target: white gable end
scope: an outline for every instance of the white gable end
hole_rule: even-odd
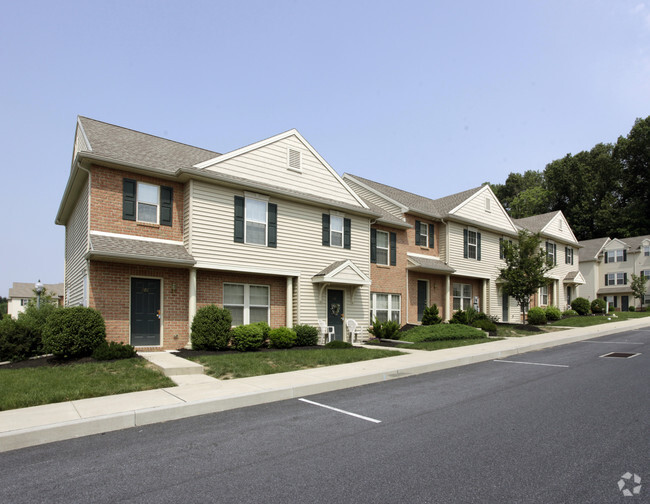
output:
[[[559,240],[559,241],[576,243],[577,241],[567,221],[562,212],[558,212],[542,230],[543,235],[551,236]]]
[[[264,141],[246,148],[239,149],[196,166],[205,170],[239,177],[256,182],[293,190],[303,193],[326,198],[356,206],[365,207],[359,198],[336,173],[295,130],[285,135],[279,135],[268,142]]]
[[[513,233],[518,232],[505,210],[490,188],[486,185],[458,206],[449,212],[449,214],[465,219],[475,221],[480,228],[480,224],[486,224],[493,228],[498,228]]]

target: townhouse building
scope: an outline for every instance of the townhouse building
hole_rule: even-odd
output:
[[[586,282],[582,291],[584,297],[590,300],[599,298],[605,300],[612,310],[618,310],[627,311],[630,306],[641,307],[641,299],[635,299],[631,288],[632,274],[646,276],[646,294],[643,302],[644,306],[650,304],[650,235],[645,235],[621,239],[605,237],[580,242],[580,270],[584,277]]]
[[[16,319],[20,313],[24,312],[29,303],[36,298],[34,283],[18,282],[14,282],[8,293],[7,312],[12,318]],[[63,283],[55,284],[43,284],[46,294],[51,297],[51,302],[59,306],[63,306]]]
[[[76,126],[71,170],[55,222],[65,227],[65,305],[84,305],[98,309],[106,320],[108,340],[127,342],[141,349],[171,349],[185,347],[190,341],[190,324],[198,308],[213,303],[231,310],[233,325],[265,321],[273,327],[307,324],[318,326],[321,321],[334,328],[336,340],[346,338],[345,316],[368,326],[370,307],[370,221],[379,218],[295,129],[224,154],[191,146],[80,116]]]

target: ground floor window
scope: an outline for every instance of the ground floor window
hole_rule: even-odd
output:
[[[390,320],[400,323],[401,296],[398,294],[394,294],[372,293],[371,318],[372,322],[376,319],[383,322]]]
[[[260,322],[265,322],[269,323],[269,299],[270,290],[269,286],[260,285],[240,284],[224,283],[224,308],[228,309],[232,316],[232,325],[235,326],[245,324]]]
[[[613,309],[617,307],[617,297],[615,296],[604,296],[603,298],[609,307],[609,311],[613,311]]]
[[[543,306],[548,306],[548,286],[544,286],[540,288],[540,305]]]
[[[471,305],[472,289],[470,284],[453,283],[453,310],[467,310]]]

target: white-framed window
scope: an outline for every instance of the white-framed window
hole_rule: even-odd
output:
[[[646,280],[650,280],[650,270],[642,270],[640,273],[640,275],[644,276],[646,279]]]
[[[540,305],[544,306],[548,306],[548,286],[542,286],[540,289]]]
[[[556,244],[550,242],[546,242],[546,250],[547,260],[550,264],[555,265],[556,263]]]
[[[159,223],[159,212],[160,190],[159,186],[142,182],[137,182],[137,221],[142,222],[157,224]]]
[[[228,309],[232,316],[232,325],[234,326],[259,322],[263,321],[269,323],[270,295],[270,287],[265,285],[224,283],[223,289],[223,300],[224,308]]]
[[[604,299],[607,304],[609,307],[609,311],[613,311],[615,307],[616,303],[615,302],[615,297],[613,296],[604,296]]]
[[[267,228],[268,222],[267,209],[268,205],[266,201],[249,197],[245,197],[245,243],[267,245]]]
[[[467,310],[471,306],[472,288],[470,284],[453,283],[453,310]]]
[[[569,247],[565,247],[565,264],[569,264],[573,265],[574,263],[574,252],[573,248]]]
[[[609,273],[608,272],[607,277],[606,285],[610,286],[611,285],[625,285],[626,283],[626,274],[624,273]]]
[[[22,298],[21,301],[21,306],[24,307],[28,306],[29,302],[29,298]]]
[[[477,252],[478,244],[477,233],[476,231],[468,230],[467,236],[468,238],[467,244],[468,252],[468,257],[471,259],[477,259],[478,255]]]
[[[650,256],[650,245],[647,245],[643,247],[644,252],[644,256]]]
[[[334,215],[330,215],[330,246],[337,247],[343,247],[344,225],[344,218],[339,216]]]
[[[429,247],[428,238],[429,237],[428,230],[428,225],[429,224],[420,222],[419,224],[419,228],[417,231],[419,234],[419,240],[420,246],[425,247]]]
[[[621,262],[625,261],[626,257],[625,251],[622,249],[618,249],[616,250],[611,250],[607,251],[607,262],[611,263],[612,262]]]
[[[376,317],[381,323],[390,320],[401,323],[401,296],[397,294],[372,293],[371,320],[374,321]]]
[[[384,231],[377,230],[376,235],[377,239],[376,242],[377,264],[385,265],[389,265],[389,233]]]

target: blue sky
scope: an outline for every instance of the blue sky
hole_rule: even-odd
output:
[[[4,222],[0,261],[0,294],[6,296],[12,281],[53,283],[63,281],[64,227],[53,224],[70,168],[76,117],[82,115],[223,153],[296,127],[340,175],[346,171],[431,197],[441,197],[488,182],[503,183],[510,172],[543,169],[548,162],[627,135],[637,117],[650,116],[650,0],[444,1],[242,1],[232,2],[165,1],[39,2],[5,2],[0,22],[0,145],[3,154],[2,173]]]

